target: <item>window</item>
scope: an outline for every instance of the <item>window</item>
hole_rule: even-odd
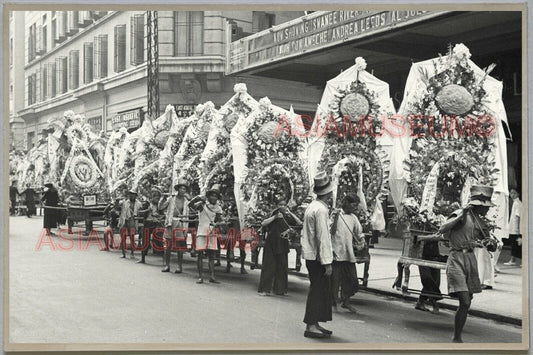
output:
[[[36,42],[37,31],[36,24],[34,24],[29,27],[28,44],[28,62],[31,62],[36,56],[36,52],[37,40]]]
[[[48,89],[47,91],[48,97],[52,98],[55,97],[56,93],[56,64],[53,62],[49,63],[48,64],[48,80],[47,78]]]
[[[33,79],[32,75],[29,75],[27,78],[27,83],[26,87],[27,93],[27,105],[29,106],[33,104],[33,95],[32,91],[33,85],[32,83]]]
[[[93,81],[93,43],[89,42],[85,43],[84,44],[84,82],[85,84],[89,83]]]
[[[37,77],[36,73],[32,73],[34,74],[30,74],[27,78],[27,105],[29,106],[37,102]]]
[[[67,37],[68,27],[68,20],[67,11],[61,11],[57,13],[57,20],[56,25],[57,23],[56,36],[56,41],[60,43],[64,41]]]
[[[56,46],[57,40],[56,36],[57,30],[57,22],[55,18],[53,18],[51,24],[51,48],[53,48]]]
[[[46,100],[48,95],[47,91],[48,89],[47,78],[48,76],[46,64],[43,68],[42,67],[40,73],[41,93],[41,101],[42,101]]]
[[[83,28],[87,26],[92,23],[91,15],[91,11],[80,11],[78,17],[78,26]]]
[[[107,75],[107,63],[108,55],[107,57],[108,49],[108,39],[107,34],[103,34],[94,37],[93,70],[93,74],[95,78],[105,78]]]
[[[72,35],[78,32],[79,26],[79,15],[78,11],[68,11],[68,16],[67,14],[68,20],[68,35]]]
[[[61,56],[63,57],[56,58],[56,66],[57,74],[56,78],[57,80],[56,89],[58,94],[62,94],[66,92],[67,90],[67,57]]]
[[[126,54],[126,25],[122,24],[123,25],[116,25],[114,28],[114,71],[118,73],[125,70]]]
[[[45,53],[47,52],[47,28],[46,15],[43,15],[42,23],[41,40],[42,52]]]
[[[69,53],[69,67],[68,71],[69,75],[69,89],[77,89],[79,86],[79,51],[77,50],[71,50]]]
[[[38,25],[40,26],[37,26],[36,39],[36,55],[40,55],[44,54],[43,42],[42,29],[42,25]]]
[[[174,13],[174,41],[175,45],[174,56],[198,56],[203,54],[203,25],[204,15],[202,11],[179,11]]]
[[[131,65],[135,66],[140,64],[144,62],[144,14],[137,14],[130,18],[130,24],[131,41],[130,46],[131,50],[130,55],[130,59]]]
[[[271,28],[275,23],[275,14],[267,13],[263,11],[254,11],[252,15],[252,32],[257,32],[265,30]]]

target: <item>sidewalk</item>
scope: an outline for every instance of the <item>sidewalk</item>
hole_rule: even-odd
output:
[[[498,266],[502,272],[495,275],[495,283],[492,290],[484,290],[479,294],[475,294],[470,311],[472,315],[518,325],[522,325],[522,268],[506,266],[502,264],[510,258],[509,250],[503,249]],[[397,274],[396,264],[401,254],[402,240],[395,238],[380,238],[374,249],[370,249],[371,259],[367,291],[407,299],[413,301],[413,307],[418,295],[414,294],[404,296],[401,291],[391,288]],[[412,264],[409,285],[410,289],[420,290],[422,287],[417,266]],[[456,310],[459,301],[452,299],[444,299],[438,302],[444,308]],[[445,270],[441,270],[441,292],[447,295],[447,283]],[[292,249],[289,258],[289,268],[295,268],[295,253]],[[363,264],[357,264],[358,277],[362,277],[363,269]],[[299,274],[307,275],[304,260]]]

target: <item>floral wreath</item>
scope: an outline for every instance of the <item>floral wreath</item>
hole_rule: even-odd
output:
[[[220,201],[223,208],[224,212],[227,217],[234,217],[238,215],[234,192],[234,182],[235,180],[233,170],[232,158],[231,156],[218,162],[211,171],[205,178],[204,191],[208,191],[210,189],[216,184],[220,185],[221,196]]]
[[[369,208],[368,212],[371,213],[372,203],[378,196],[386,196],[388,192],[387,190],[389,171],[385,153],[381,148],[374,149],[364,144],[353,141],[345,141],[327,146],[322,155],[319,165],[324,167],[330,174],[337,170],[342,173],[338,176],[338,187],[340,192],[337,196],[337,206],[345,192],[357,187],[358,177],[358,169],[362,166],[362,174],[363,178],[362,185],[364,195]],[[341,161],[349,163],[344,165],[340,171],[338,166]]]
[[[179,177],[186,179],[190,187],[192,196],[200,195],[200,181],[201,173],[198,167],[200,160],[200,155],[196,155],[190,159],[186,162],[184,162],[184,169],[180,172]]]
[[[70,177],[75,185],[80,188],[84,188],[85,189],[90,188],[96,184],[98,178],[98,174],[96,164],[92,160],[87,157],[83,155],[78,155],[73,158],[70,165],[69,170]],[[87,171],[88,175],[87,178],[82,180],[78,175],[78,170],[80,165],[84,165],[89,168]]]
[[[88,141],[88,137],[86,132],[83,128],[79,123],[75,123],[66,130],[66,134],[70,144],[74,144],[77,138],[78,139],[83,142],[87,142]]]
[[[245,138],[248,144],[248,165],[262,164],[264,161],[272,158],[283,157],[298,159],[298,151],[302,148],[302,144],[296,136],[292,132],[291,127],[284,127],[278,131],[278,127],[284,118],[286,124],[290,121],[288,117],[283,118],[283,114],[274,111],[268,98],[264,98],[260,100],[260,108],[259,113],[255,115],[252,125],[248,128],[245,134]],[[285,132],[288,128],[289,132]]]
[[[493,186],[497,180],[498,169],[494,168],[495,162],[491,152],[495,145],[481,138],[472,138],[467,141],[460,139],[438,139],[430,137],[414,141],[410,151],[409,159],[405,163],[409,173],[408,185],[410,197],[401,202],[405,211],[403,219],[411,223],[411,227],[421,230],[436,230],[440,225],[451,213],[460,207],[460,194],[467,179],[471,178],[478,184]],[[419,212],[420,203],[429,173],[438,162],[440,165],[435,203],[432,211]]]
[[[310,188],[306,169],[299,161],[288,158],[272,158],[265,162],[265,166],[261,171],[255,170],[251,170],[247,177],[244,192],[244,196],[251,200],[256,200],[256,205],[248,210],[245,214],[245,224],[249,226],[260,224],[271,212],[276,207],[275,200],[276,196],[285,196],[289,204],[295,206],[301,205],[308,195]]]
[[[476,136],[453,138],[442,136],[447,116],[455,117],[461,124],[467,118],[478,120],[487,129],[491,123],[482,121],[486,115],[482,102],[487,94],[483,88],[483,83],[490,72],[495,68],[491,64],[485,71],[483,78],[477,83],[474,72],[468,62],[471,55],[467,47],[462,44],[456,44],[452,50],[450,45],[447,56],[440,55],[433,63],[436,74],[429,79],[426,92],[410,109],[416,114],[431,115],[434,120],[433,130],[442,137],[437,139],[428,132],[413,132],[417,137],[412,141],[409,157],[405,162],[406,168],[410,172],[409,189],[410,198],[403,200],[404,214],[398,218],[410,223],[412,228],[436,230],[451,212],[460,207],[456,197],[452,201],[443,200],[443,190],[454,191],[453,196],[462,188],[468,176],[480,184],[493,186],[497,179],[498,170],[494,168],[495,162],[491,152],[496,145],[485,136]],[[427,177],[436,162],[440,161],[440,169],[436,200],[433,211],[418,211]],[[419,123],[420,119],[415,116],[414,123]],[[441,159],[449,154],[449,158]]]

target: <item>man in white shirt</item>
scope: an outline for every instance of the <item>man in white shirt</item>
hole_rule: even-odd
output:
[[[306,306],[304,321],[307,325],[304,336],[311,338],[329,338],[332,332],[320,326],[318,322],[324,322],[332,320],[331,282],[330,277],[332,273],[333,252],[329,227],[329,207],[332,201],[333,186],[329,178],[324,172],[319,172],[314,180],[314,191],[318,198],[311,202],[307,208],[304,215],[303,229],[301,242],[302,246],[302,255],[305,259],[310,281],[310,286]]]
[[[522,251],[522,240],[520,223],[522,206],[518,192],[514,188],[510,192],[510,197],[512,198],[513,202],[511,210],[511,214],[509,218],[508,229],[509,227],[509,237],[511,244],[511,259],[507,262],[502,265],[509,266],[517,266],[521,265]]]

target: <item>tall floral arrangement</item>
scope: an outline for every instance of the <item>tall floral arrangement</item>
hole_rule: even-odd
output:
[[[418,93],[417,98],[409,108],[413,125],[417,127],[412,133],[414,137],[405,166],[408,173],[408,197],[402,202],[404,213],[400,218],[409,223],[412,229],[435,231],[450,213],[461,206],[461,197],[465,192],[466,181],[492,186],[496,183],[499,171],[495,167],[493,132],[497,127],[483,104],[487,94],[483,87],[485,80],[495,66],[490,64],[481,78],[477,77],[469,62],[471,55],[469,49],[462,44],[457,44],[453,48],[449,47],[448,53],[433,60],[434,75],[429,78],[426,88]],[[431,209],[422,208],[424,191],[431,188],[435,190]],[[428,176],[438,170],[437,183],[429,187]]]

